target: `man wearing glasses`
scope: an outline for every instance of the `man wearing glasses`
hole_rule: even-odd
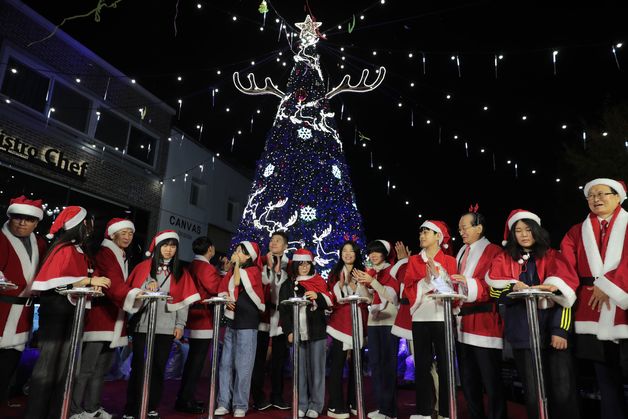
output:
[[[580,278],[580,285],[577,291],[575,318],[576,344],[576,356],[593,362],[601,397],[601,419],[626,418],[627,413],[623,391],[622,371],[620,361],[620,340],[628,339],[628,317],[626,313],[628,306],[628,213],[620,205],[626,198],[626,185],[621,181],[605,178],[598,178],[584,185],[584,193],[591,213],[583,222],[572,227],[563,239],[561,246],[562,253],[576,269]]]
[[[42,238],[33,233],[39,222],[43,217],[42,200],[28,200],[24,195],[11,200],[7,212],[9,219],[2,227],[2,231],[0,235],[0,268],[5,280],[17,285],[17,289],[5,289],[0,291],[0,378],[0,401],[8,398],[8,390],[11,379],[19,363],[21,355],[29,338],[32,322],[33,312],[30,298],[31,292],[31,284],[37,269],[39,261],[45,255],[46,243]]]

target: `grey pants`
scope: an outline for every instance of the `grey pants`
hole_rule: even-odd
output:
[[[115,350],[109,347],[110,342],[100,341],[98,342],[84,342],[82,352],[80,370],[75,382],[71,407],[71,414],[76,414],[85,411],[89,413],[95,412],[101,408],[101,397],[105,375],[111,367]]]
[[[325,395],[325,373],[326,351],[326,339],[311,341],[300,342],[299,388],[299,410],[305,412],[309,409],[313,410],[320,414],[323,410]]]

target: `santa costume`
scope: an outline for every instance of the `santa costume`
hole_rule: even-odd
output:
[[[257,334],[261,315],[265,310],[265,300],[261,276],[262,262],[258,243],[243,240],[236,248],[236,259],[241,254],[249,256],[244,264],[234,268],[224,276],[219,287],[219,295],[231,299],[235,304],[235,308],[227,306],[225,312],[226,324],[223,347],[220,360],[219,371],[219,379],[218,408],[214,414],[223,415],[227,413],[233,408],[234,413],[245,414],[248,409],[252,372],[254,364],[257,344]]]
[[[142,303],[135,298],[142,292],[139,288],[130,288],[126,282],[129,275],[128,262],[124,248],[119,247],[113,240],[115,234],[127,228],[135,233],[135,225],[129,220],[114,217],[106,224],[105,237],[95,258],[95,264],[99,274],[110,279],[111,283],[109,288],[103,290],[105,296],[92,301],[92,307],[86,315],[83,339],[83,355],[73,394],[71,414],[79,414],[84,411],[92,415],[99,413],[99,417],[108,417],[101,405],[101,397],[105,376],[111,367],[115,353],[115,349],[127,346],[128,342],[126,326],[127,317],[125,311],[131,314],[137,312]]]
[[[93,277],[99,276],[94,270],[92,262],[85,252],[85,241],[91,226],[86,224],[87,210],[78,206],[69,206],[60,212],[51,227],[47,237],[57,239],[45,257],[32,285],[32,290],[39,292],[40,297],[38,343],[40,354],[31,376],[30,393],[25,418],[59,417],[67,372],[69,355],[71,348],[70,339],[75,309],[69,298],[60,294],[59,291],[70,289],[75,285],[88,285]]]
[[[295,297],[304,297],[305,293],[310,291],[316,293],[316,299],[310,299],[311,304],[299,308],[300,312],[298,329],[300,338],[300,354],[302,360],[299,366],[299,404],[298,409],[312,417],[316,414],[321,414],[324,405],[325,387],[326,319],[325,310],[332,306],[332,296],[324,279],[314,271],[313,262],[314,258],[312,253],[306,249],[299,249],[294,254],[292,259],[291,280],[284,282],[280,290],[280,302]],[[287,305],[280,305],[280,320],[283,332],[290,336],[295,330],[292,307]],[[304,275],[299,275],[299,268],[300,264],[310,264],[310,274]]]
[[[591,188],[596,185],[606,185],[614,191],[619,198],[619,203],[609,218],[603,219],[591,212],[583,222],[573,226],[567,233],[561,243],[561,252],[577,272],[579,279],[575,312],[575,329],[577,340],[576,357],[593,361],[602,398],[601,407],[601,415],[603,419],[628,416],[623,393],[623,381],[620,365],[620,351],[626,354],[628,334],[628,258],[628,212],[621,207],[626,198],[626,186],[622,181],[605,178],[600,178],[587,183],[584,189],[584,196],[588,195]],[[594,291],[595,286],[609,297],[608,304],[603,304],[601,310],[593,309],[588,303]],[[623,361],[628,358],[623,354]]]
[[[420,418],[431,417],[433,409],[433,398],[430,391],[433,387],[433,379],[431,373],[432,364],[435,354],[437,362],[439,401],[438,405],[439,415],[449,417],[447,364],[446,358],[443,305],[428,296],[436,291],[434,284],[436,277],[426,281],[428,256],[424,248],[419,254],[410,256],[404,280],[405,286],[404,290],[409,300],[413,339],[415,366],[415,382],[416,410]],[[456,260],[451,256],[445,254],[444,250],[448,250],[450,236],[447,226],[444,222],[435,220],[428,220],[421,225],[421,229],[431,230],[438,235],[438,242],[439,248],[433,259],[436,266],[441,276],[451,275],[457,273]]]
[[[0,237],[0,269],[5,281],[15,284],[18,288],[0,290],[0,376],[5,377],[0,385],[0,401],[5,399],[11,379],[20,362],[21,355],[29,338],[32,325],[33,312],[31,294],[31,286],[40,259],[44,256],[46,249],[46,242],[34,232],[25,237],[13,235],[9,227],[10,220],[3,225]],[[30,200],[23,196],[11,199],[7,212],[9,219],[13,216],[31,217],[39,221],[43,219],[42,200]],[[19,223],[26,222],[14,220]]]
[[[466,278],[467,298],[459,309],[457,320],[457,350],[462,386],[472,419],[480,419],[486,417],[490,419],[506,419],[506,402],[503,392],[503,384],[501,379],[503,323],[496,303],[490,296],[490,288],[485,280],[485,276],[494,258],[503,250],[484,237],[480,237],[477,241],[462,246],[456,257],[459,274]],[[483,385],[488,396],[489,403],[488,416],[484,414]],[[470,213],[477,218],[477,213]]]
[[[540,300],[538,313],[541,348],[550,416],[559,417],[579,417],[575,380],[571,351],[572,340],[570,336],[572,331],[571,308],[576,299],[575,291],[578,281],[575,271],[558,251],[550,248],[542,249],[542,241],[541,218],[529,211],[518,209],[511,212],[506,223],[504,235],[507,249],[493,259],[485,281],[494,289],[490,292],[505,306],[504,323],[504,337],[512,347],[516,365],[526,390],[526,405],[529,418],[538,417],[538,401],[534,378],[534,371],[525,301],[519,299],[515,300],[508,297],[515,284],[522,283],[530,287],[545,285],[555,286],[557,290],[551,299]],[[519,246],[514,229],[521,228],[522,237],[531,236],[534,242],[528,249]],[[561,349],[554,348],[559,342],[566,342],[566,348]],[[516,252],[516,258],[510,253],[510,249]],[[522,220],[525,226],[517,225]]]
[[[167,293],[173,298],[169,300],[156,300],[157,312],[155,328],[156,332],[153,350],[154,355],[151,375],[150,394],[148,405],[149,415],[158,415],[157,410],[162,395],[165,369],[176,329],[182,334],[187,322],[189,305],[201,299],[192,278],[186,269],[179,266],[178,256],[180,243],[178,234],[172,230],[165,230],[156,234],[151,243],[147,254],[152,256],[138,264],[131,273],[128,279],[129,287],[145,289],[156,286],[158,291]],[[133,348],[132,368],[127,389],[127,398],[124,415],[135,417],[139,414],[142,389],[142,381],[148,325],[148,317],[147,302],[145,302],[139,312],[135,314],[137,321],[132,321],[133,328],[128,332],[132,334]],[[165,260],[162,253],[163,246],[177,246],[174,256]]]

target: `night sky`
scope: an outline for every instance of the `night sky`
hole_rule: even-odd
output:
[[[324,74],[334,86],[344,74],[351,74],[355,83],[362,68],[373,69],[383,64],[389,72],[378,90],[365,94],[341,94],[332,100],[345,148],[358,203],[364,219],[367,239],[403,240],[417,249],[419,223],[426,218],[443,219],[455,230],[459,215],[477,202],[489,221],[488,236],[493,242],[501,242],[504,220],[512,208],[524,208],[538,213],[556,245],[571,224],[585,218],[587,205],[578,187],[587,181],[565,161],[565,147],[581,147],[584,130],[588,141],[628,141],[628,126],[608,130],[610,136],[602,138],[604,110],[628,102],[628,43],[612,52],[612,46],[628,40],[627,9],[617,1],[586,8],[504,2],[400,1],[347,1],[309,0],[309,8],[327,37],[318,44]],[[121,0],[115,9],[102,8],[98,24],[93,16],[69,21],[61,28],[177,110],[177,99],[184,101],[180,112],[173,124],[198,139],[197,124],[203,124],[202,142],[251,177],[279,103],[274,96],[244,96],[232,86],[231,73],[254,71],[259,80],[268,75],[281,87],[285,85],[292,63],[290,45],[284,33],[278,36],[279,25],[285,22],[294,33],[294,22],[303,22],[308,2],[297,0],[270,1],[263,32],[258,0],[234,1]],[[25,1],[55,25],[68,17],[89,12],[98,1]],[[587,160],[596,176],[607,176],[607,169],[592,158]],[[628,178],[625,155],[616,160],[625,166],[617,172]],[[213,107],[211,90],[218,89]],[[235,151],[229,151],[235,134]],[[494,59],[499,54],[496,76]]]

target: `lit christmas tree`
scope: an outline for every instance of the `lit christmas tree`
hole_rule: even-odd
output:
[[[232,246],[243,240],[257,241],[261,249],[266,249],[271,235],[276,231],[284,231],[290,236],[290,249],[305,247],[313,252],[318,270],[325,276],[337,260],[341,244],[347,239],[354,239],[363,247],[364,239],[361,216],[357,207],[339,135],[329,103],[332,97],[343,92],[368,92],[379,86],[385,77],[385,68],[381,67],[374,82],[367,85],[368,70],[364,70],[360,82],[351,85],[347,74],[338,86],[327,93],[316,48],[319,37],[318,28],[321,24],[307,16],[304,22],[295,24],[301,30],[298,53],[294,57],[294,64],[284,93],[267,77],[263,87],[258,87],[253,74],[248,75],[250,87],[243,87],[237,72],[233,76],[235,86],[243,93],[252,95],[271,94],[281,99],[274,123],[266,138],[265,149],[257,163],[252,189],[237,232],[232,241]]]

